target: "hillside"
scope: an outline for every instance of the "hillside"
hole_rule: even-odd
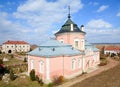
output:
[[[120,64],[117,65],[117,66],[107,71],[101,73],[97,75],[90,78],[86,79],[83,81],[76,84],[70,87],[120,87]]]

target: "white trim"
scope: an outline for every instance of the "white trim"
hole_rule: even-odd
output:
[[[76,68],[76,59],[74,57],[72,60],[72,70],[75,70]]]
[[[46,58],[46,79],[49,80],[50,78],[50,63],[49,58]]]
[[[71,31],[73,31],[73,24],[71,24]]]
[[[79,42],[80,42],[79,39],[74,39],[74,46],[75,48],[79,48]],[[77,45],[78,43],[78,46],[76,46],[76,41],[77,43],[78,41]]]
[[[81,68],[81,64],[82,66],[81,62],[81,58],[78,58],[78,68]]]
[[[34,62],[33,58],[30,62],[30,66],[31,70],[34,69]]]
[[[62,43],[64,43],[64,40],[62,39],[58,40]]]
[[[44,61],[41,60],[39,63],[39,69],[40,73],[44,73]]]

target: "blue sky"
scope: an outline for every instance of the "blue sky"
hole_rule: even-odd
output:
[[[72,6],[71,7],[71,19],[79,26],[84,25],[85,27],[86,36],[86,40],[92,43],[113,43],[120,42],[120,0],[0,0],[0,44],[8,40],[23,40],[28,42],[32,44],[38,44],[38,45],[42,42],[48,40],[49,38],[54,36],[54,33],[58,31],[65,22],[67,20],[68,10],[68,5]]]

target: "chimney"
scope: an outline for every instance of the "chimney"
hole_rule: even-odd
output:
[[[73,31],[73,24],[71,24],[71,31]]]
[[[84,31],[84,25],[81,25],[80,29],[82,30],[80,31]]]

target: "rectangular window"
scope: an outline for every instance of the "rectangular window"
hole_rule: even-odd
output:
[[[61,39],[60,42],[63,43],[65,42]]]
[[[78,46],[79,42],[77,41],[75,41],[75,47],[78,48]]]
[[[9,46],[6,47],[9,48]]]

